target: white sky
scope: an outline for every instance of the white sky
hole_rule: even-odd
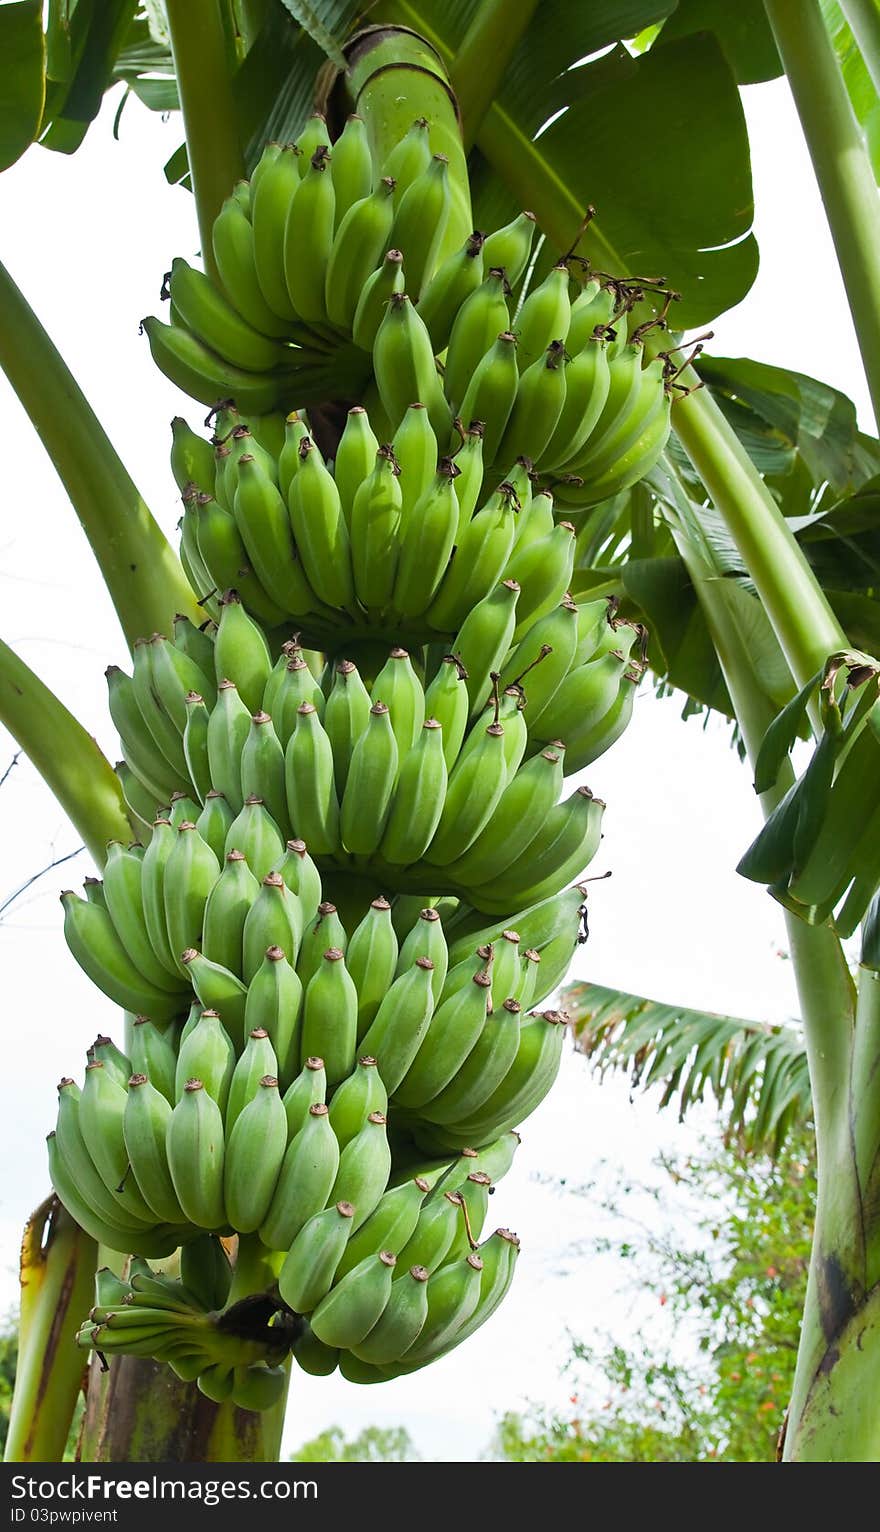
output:
[[[603,848],[591,871],[614,870],[591,894],[591,939],[580,952],[572,975],[704,1008],[778,1022],[797,1011],[781,916],[767,895],[732,870],[760,823],[755,796],[719,722],[680,724],[676,702],[657,703],[645,684],[625,738],[587,772],[588,784],[608,802]],[[625,1081],[595,1085],[584,1062],[571,1054],[547,1103],[527,1122],[517,1164],[494,1197],[489,1225],[510,1224],[524,1241],[512,1294],[490,1325],[449,1357],[408,1379],[371,1389],[294,1373],[285,1450],[336,1421],[351,1436],[365,1424],[407,1425],[424,1457],[454,1462],[480,1456],[499,1413],[532,1398],[563,1405],[570,1390],[558,1371],[567,1354],[566,1332],[631,1326],[630,1302],[614,1264],[568,1260],[566,1250],[596,1227],[590,1201],[538,1183],[538,1176],[589,1181],[603,1158],[635,1177],[646,1174],[659,1146],[686,1151],[697,1131],[656,1113],[656,1098],[629,1100]],[[179,123],[164,124],[131,101],[123,118],[121,146],[109,136],[115,100],[72,160],[35,149],[0,179],[0,255],[62,351],[167,534],[180,514],[168,463],[170,417],[179,411],[196,426],[202,412],[154,370],[137,321],[158,308],[159,283],[174,254],[192,255],[197,243],[191,197],[165,184],[160,167],[179,142]],[[96,736],[112,760],[119,752],[105,704],[104,668],[128,658],[115,616],[69,504],[28,420],[0,374],[0,413],[5,433],[0,550],[0,632]],[[118,1013],[85,979],[64,946],[58,893],[92,871],[86,854],[45,877],[0,920],[0,959],[7,1010],[0,1144],[0,1313],[17,1301],[17,1249],[23,1221],[48,1190],[43,1138],[54,1122],[57,1078],[82,1071],[85,1048],[99,1029],[119,1033]],[[715,324],[717,354],[749,355],[811,373],[846,391],[858,404],[863,430],[873,427],[855,340],[815,185],[785,85],[778,81],[745,92],[753,148],[761,272],[747,300]],[[21,760],[0,793],[0,902],[40,867],[77,846],[76,835],[28,762]],[[0,729],[0,775],[16,747]]]

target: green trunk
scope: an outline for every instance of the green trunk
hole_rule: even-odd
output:
[[[165,1364],[128,1356],[116,1357],[104,1373],[96,1356],[90,1363],[86,1411],[77,1452],[78,1460],[85,1462],[154,1462],[158,1463],[233,1462],[269,1463],[278,1460],[286,1399],[271,1410],[258,1414],[227,1403],[217,1405],[201,1394],[195,1384],[182,1383]]]

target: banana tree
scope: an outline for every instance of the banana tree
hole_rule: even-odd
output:
[[[8,649],[0,653],[0,716],[41,770],[118,891],[139,858],[117,848],[133,831],[160,860],[151,824],[157,800],[216,800],[205,646],[250,657],[236,672],[258,734],[246,748],[261,786],[280,779],[261,688],[281,651],[276,689],[294,671],[297,763],[286,786],[295,801],[318,758],[316,654],[334,654],[335,610],[345,607],[338,509],[350,469],[350,537],[369,551],[352,569],[360,611],[376,611],[370,643],[359,634],[358,665],[374,681],[390,644],[424,645],[432,707],[455,689],[475,716],[489,696],[495,717],[449,812],[415,848],[411,814],[390,822],[382,871],[400,897],[433,895],[430,922],[462,920],[462,960],[481,937],[497,974],[509,958],[497,920],[581,872],[602,811],[581,795],[575,851],[512,860],[458,835],[529,692],[540,761],[557,770],[563,717],[570,763],[588,763],[626,725],[649,626],[654,671],[733,718],[755,768],[773,854],[743,861],[784,903],[802,1010],[821,1178],[814,1258],[785,1451],[790,1460],[878,1458],[877,1424],[858,1408],[878,1366],[875,1204],[876,865],[845,820],[852,771],[859,812],[876,814],[876,620],[871,508],[880,453],[827,390],[829,441],[809,421],[821,385],[754,364],[685,357],[678,334],[704,326],[746,294],[758,269],[740,85],[788,74],[815,162],[875,401],[880,396],[877,190],[858,120],[870,130],[877,65],[868,7],[773,0],[728,10],[699,0],[632,0],[581,7],[562,0],[389,0],[365,18],[350,0],[187,0],[71,7],[23,0],[0,9],[0,40],[16,67],[0,107],[0,164],[10,165],[33,143],[73,153],[113,86],[163,113],[180,110],[184,140],[165,173],[191,189],[204,271],[171,266],[171,324],[144,322],[154,359],[216,422],[211,446],[180,424],[171,458],[184,499],[180,559],[168,545],[76,382],[10,277],[0,271],[0,361],[63,480],[133,652],[135,679],[113,678],[110,705],[129,765],[115,775],[69,712]],[[238,1346],[235,1365],[156,1367],[149,1347],[91,1367],[81,1455],[96,1458],[271,1460],[280,1444],[285,1348],[319,1371],[338,1348],[303,1326],[302,1261],[289,1332],[275,1322],[279,1275],[239,1221],[235,1272],[215,1239],[208,1276],[182,1241],[177,1294],[200,1281]],[[400,554],[406,589],[387,588],[389,539],[424,424],[401,425],[414,394],[438,441],[458,421],[438,468],[430,515],[469,504],[441,558],[470,530],[472,461],[497,462],[493,515],[544,502],[542,554],[515,561],[486,609],[462,556],[451,595],[434,614],[449,664],[426,641],[428,532]],[[511,608],[552,558],[565,545],[564,610],[614,642],[613,692],[589,730],[576,706],[554,715],[549,681],[564,641],[524,648]],[[192,983],[205,1012],[244,1005],[239,979],[219,993],[183,901],[165,967],[153,963],[169,932],[141,946],[141,989],[117,952],[114,984],[122,1007],[169,1021]],[[479,1100],[479,1069],[445,1078],[419,1054],[399,1065],[398,1131],[415,1134],[416,1157],[468,1144],[448,1130],[463,1099]],[[103,1223],[52,1146],[54,1176],[67,1209],[113,1249],[114,1216],[149,1224],[127,1161],[107,1163]],[[362,860],[374,853],[355,806],[342,831],[362,862],[325,873],[335,919],[386,921]],[[34,1413],[69,1399],[69,1330],[25,1365],[20,1386]],[[761,1115],[777,1129],[804,1094],[802,1067],[784,1047],[764,1047]],[[158,1279],[140,1267],[103,1274],[88,1339],[109,1350],[116,1314]],[[454,337],[486,249],[486,340],[475,350]],[[202,1143],[211,1098],[195,1077],[167,1145]],[[80,911],[68,905],[70,943],[89,972],[90,931],[113,925],[96,890]],[[589,444],[609,392],[607,355],[622,358],[614,386],[645,409]],[[365,803],[391,754],[388,709],[372,706]],[[710,1070],[686,1017],[664,1016],[680,1065],[696,1051],[688,1091]],[[369,202],[333,267],[335,209],[327,194],[334,153],[348,218]],[[287,493],[300,562],[287,569],[287,516],[258,485],[268,459]],[[258,1411],[237,1375],[270,1362],[277,1398]],[[786,756],[794,737],[814,733],[817,765],[797,783]],[[444,778],[436,745],[415,797],[424,816]],[[511,804],[543,821],[539,763]],[[857,987],[839,937],[866,919]],[[374,1380],[382,1347],[368,1348],[345,1376]],[[281,241],[257,239],[278,194],[284,210]],[[234,473],[234,515],[203,489]],[[304,642],[282,651],[288,612],[305,613]],[[289,886],[302,889],[305,846],[289,841]],[[832,884],[803,872],[831,841]],[[195,1207],[185,1147],[172,1192]],[[182,1232],[172,1219],[154,1249],[169,1260]],[[335,462],[337,515],[328,517],[325,458]],[[92,1070],[122,1067],[104,1039]],[[217,1230],[225,1220],[200,1206],[191,1223]],[[128,1096],[144,1101],[147,1071],[134,1070]],[[416,1110],[426,1099],[440,1116],[427,1134]],[[402,261],[422,313],[399,288]],[[176,733],[157,703],[169,687]],[[360,175],[362,143],[380,177]],[[367,1021],[360,1040],[391,1046]],[[180,612],[180,645],[161,638]],[[153,1038],[149,1074],[160,1073],[161,1045]],[[575,357],[572,315],[587,325]],[[126,1051],[147,1045],[132,1021]],[[41,1433],[18,1430],[17,1455]]]

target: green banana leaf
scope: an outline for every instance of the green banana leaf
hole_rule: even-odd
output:
[[[667,41],[704,30],[713,32],[719,40],[740,84],[751,84],[773,79],[784,73],[762,0],[739,0],[733,5],[730,0],[680,0],[675,9],[661,29],[660,40]]]
[[[4,87],[0,97],[0,170],[4,170],[17,161],[36,136],[42,115],[45,90],[45,47],[41,21],[42,9],[40,0],[20,0],[0,8],[0,57],[3,61]]]
[[[777,1154],[789,1130],[810,1119],[811,1099],[807,1059],[800,1030],[793,1026],[774,1026],[658,1001],[592,983],[577,983],[562,990],[562,1004],[572,1017],[575,1045],[601,1076],[611,1069],[628,1072],[633,1088],[661,1089],[661,1108],[677,1101],[680,1121],[694,1103],[713,1098],[726,1119],[726,1134],[737,1137],[749,1150]]]
[[[880,184],[880,98],[873,80],[837,0],[819,0],[825,24],[835,49],[843,78],[855,116],[860,125],[876,179]]]

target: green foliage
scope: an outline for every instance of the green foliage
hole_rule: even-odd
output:
[[[305,1443],[291,1455],[290,1461],[299,1462],[417,1462],[421,1459],[406,1428],[367,1426],[357,1436],[347,1439],[341,1427],[333,1425]]]
[[[577,983],[564,990],[562,1000],[573,1021],[576,1045],[602,1074],[608,1069],[627,1069],[634,1087],[662,1087],[661,1108],[677,1100],[680,1121],[690,1107],[710,1096],[726,1115],[726,1133],[734,1136],[750,1151],[776,1152],[789,1132],[802,1132],[811,1110],[809,1074],[802,1036],[792,1028],[763,1024],[651,1000],[589,983]]]
[[[662,1312],[662,1320],[648,1317],[624,1342],[606,1336],[595,1342],[575,1341],[566,1370],[568,1399],[564,1407],[534,1407],[502,1417],[492,1447],[492,1457],[515,1462],[772,1462],[793,1378],[800,1318],[805,1292],[816,1185],[812,1137],[803,1129],[791,1136],[778,1160],[753,1159],[737,1144],[721,1150],[712,1146],[682,1162],[660,1160],[666,1185],[651,1190],[620,1184],[605,1193],[601,1204],[612,1228],[591,1241],[592,1254],[611,1254],[630,1275],[625,1286]],[[658,1212],[643,1226],[626,1211],[640,1192],[648,1192]],[[689,1239],[682,1236],[682,1208],[690,1206],[694,1222]]]
[[[44,41],[41,23],[41,0],[19,0],[0,9],[0,55],[3,59],[4,87],[0,100],[0,170],[7,168],[16,161],[32,141],[39,127],[44,98]]]

